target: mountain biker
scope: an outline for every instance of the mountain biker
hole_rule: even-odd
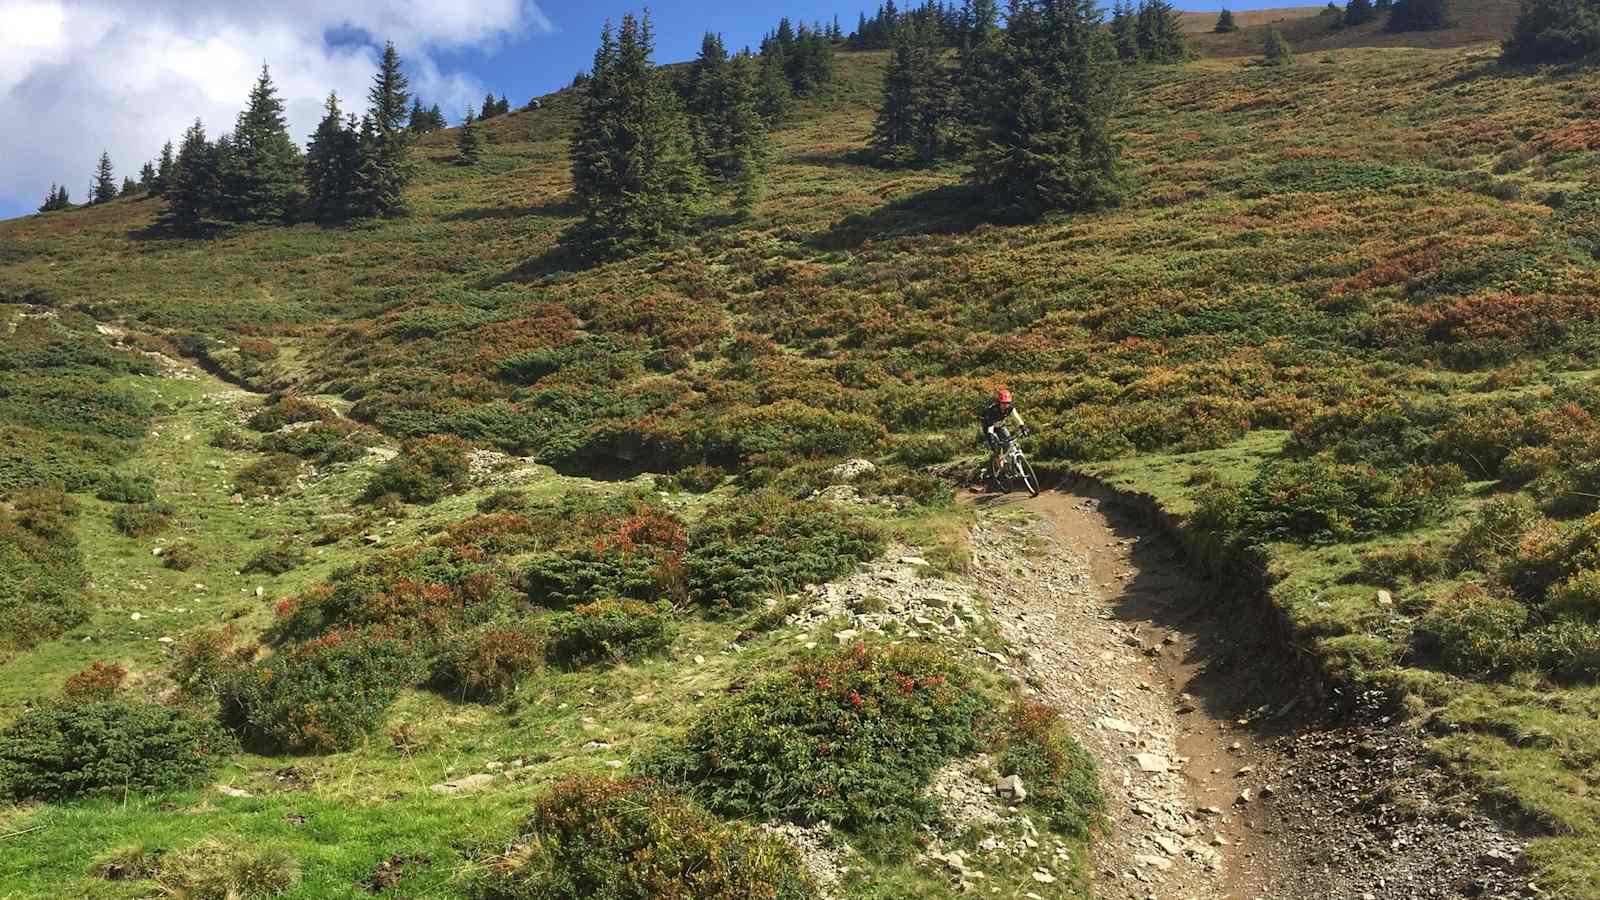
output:
[[[987,477],[992,478],[997,476],[1000,470],[1002,452],[1007,440],[1011,435],[1006,427],[1008,423],[1014,422],[1019,432],[1026,428],[1024,421],[1014,404],[1011,392],[1003,386],[997,390],[994,401],[980,413],[981,431],[981,438],[987,442],[993,454]]]

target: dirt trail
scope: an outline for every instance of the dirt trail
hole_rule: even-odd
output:
[[[1048,492],[1033,500],[972,498],[984,512],[973,532],[976,579],[983,584],[1003,635],[1019,653],[1015,664],[1026,681],[1063,714],[1101,764],[1111,826],[1096,844],[1097,897],[1112,899],[1299,897],[1283,887],[1294,880],[1273,850],[1275,785],[1264,779],[1266,751],[1247,724],[1265,704],[1268,716],[1290,703],[1278,684],[1265,702],[1229,678],[1229,660],[1261,649],[1236,643],[1240,628],[1222,628],[1205,588],[1185,572],[1170,546],[1126,517],[1108,517],[1099,499],[1081,494]],[[1020,505],[1032,518],[1008,516],[1008,508]]]
[[[1374,698],[1320,698],[1310,694],[1259,605],[1229,601],[1185,568],[1177,551],[1140,511],[1110,495],[1062,490],[1035,498],[968,496],[981,513],[972,534],[975,574],[1014,656],[1006,665],[1064,715],[1101,765],[1111,827],[1096,843],[1096,896],[1105,900],[1428,900],[1541,895],[1525,876],[1526,840],[1484,814],[1476,797],[1461,791],[1425,755],[1425,724],[1392,713]]]

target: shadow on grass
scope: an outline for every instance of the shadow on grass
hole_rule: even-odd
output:
[[[156,222],[143,228],[131,229],[125,235],[130,240],[140,242],[176,242],[198,240],[215,240],[228,234],[232,229],[229,224],[207,220],[193,230],[182,230]]]
[[[810,243],[820,250],[853,249],[869,241],[919,235],[942,235],[963,233],[984,224],[1003,224],[1014,220],[993,209],[980,189],[966,185],[952,185],[921,192],[867,212],[849,215],[811,238]]]
[[[486,207],[467,209],[441,216],[440,221],[470,221],[512,219],[535,217],[546,218],[570,218],[578,215],[577,205],[569,198],[557,200],[549,200],[529,205]]]
[[[795,164],[836,168],[877,167],[877,161],[868,150],[863,148],[839,152],[825,153],[804,153],[791,157],[787,161]]]

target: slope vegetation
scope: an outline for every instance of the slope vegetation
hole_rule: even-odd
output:
[[[546,478],[724,471],[801,495],[824,485],[822,461],[862,454],[923,466],[965,454],[973,412],[995,384],[1008,383],[1038,427],[1040,456],[1152,494],[1189,522],[1196,556],[1226,570],[1262,563],[1294,638],[1341,689],[1384,691],[1431,728],[1438,760],[1536,835],[1532,878],[1554,896],[1600,897],[1597,709],[1594,568],[1600,280],[1595,241],[1598,76],[1591,70],[1503,71],[1484,45],[1452,49],[1341,48],[1277,71],[1226,58],[1132,73],[1120,126],[1137,195],[1118,210],[1021,226],[986,221],[955,169],[884,171],[862,161],[884,56],[843,53],[840,85],[776,134],[770,191],[748,220],[713,223],[683,247],[593,266],[566,255],[557,238],[576,218],[566,201],[568,97],[488,123],[485,159],[473,168],[450,165],[450,133],[424,139],[412,217],[345,228],[242,228],[208,241],[169,240],[150,230],[156,203],[132,200],[0,225],[0,296],[124,326],[239,383],[322,395],[387,441],[443,434],[537,461]],[[573,761],[583,732],[551,711],[558,702],[622,712],[680,669],[644,668],[604,687],[574,678],[553,681],[520,734],[544,728],[537,751]],[[445,747],[411,783],[445,775],[449,759],[479,753],[479,737],[433,734]],[[71,669],[55,646],[14,663],[62,679]],[[714,620],[695,625],[689,649],[722,646],[735,631]],[[432,511],[399,527],[416,537],[448,523]],[[418,815],[445,829],[458,814],[412,800]],[[89,553],[134,554],[104,533]],[[902,517],[891,524],[906,541],[931,537]],[[366,554],[359,537],[336,545],[347,560]],[[407,850],[421,839],[387,818]],[[314,568],[282,593],[312,588]],[[295,506],[271,538],[294,530]],[[909,521],[940,520],[935,504]]]

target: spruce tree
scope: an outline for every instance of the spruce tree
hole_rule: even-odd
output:
[[[1374,19],[1376,15],[1372,0],[1347,0],[1343,20],[1345,26],[1358,26]]]
[[[164,224],[180,233],[197,234],[203,227],[205,218],[215,201],[218,190],[215,148],[206,138],[203,124],[197,119],[184,134],[183,140],[173,165],[166,193],[168,208],[162,219]]]
[[[654,36],[647,13],[641,21],[629,13],[616,30],[606,23],[571,143],[574,196],[584,219],[578,234],[601,252],[615,253],[662,244],[687,229],[696,214],[703,189],[703,175],[693,156],[693,150],[680,100],[650,60]]]
[[[1213,30],[1214,33],[1230,33],[1239,30],[1233,15],[1230,10],[1224,8],[1221,11],[1217,22]]]
[[[284,104],[278,95],[267,66],[263,65],[245,108],[238,115],[234,132],[219,156],[223,188],[232,218],[242,221],[282,221],[291,211],[296,186],[296,173],[300,166],[299,153],[288,133],[284,115]]]
[[[369,107],[360,131],[360,162],[355,181],[355,215],[367,217],[402,215],[406,211],[404,191],[412,175],[409,159],[410,137],[405,128],[409,97],[407,90],[409,85],[393,43],[388,42],[378,71],[369,90]]]
[[[153,162],[147,162],[142,166],[138,186],[145,194],[153,195],[158,192],[159,182],[157,172]]]
[[[38,209],[40,213],[52,212],[66,208],[65,190],[52,183],[46,198]]]
[[[1131,0],[1115,0],[1110,28],[1111,37],[1117,57],[1123,62],[1137,62],[1140,57],[1140,49],[1138,31],[1139,20],[1134,10]]]
[[[1264,48],[1264,60],[1267,65],[1278,66],[1291,65],[1294,60],[1292,50],[1288,42],[1277,28],[1269,28]]]
[[[951,135],[952,151],[963,153],[970,152],[980,143],[990,106],[989,93],[993,88],[993,80],[1001,45],[1001,31],[998,24],[999,9],[994,0],[968,0],[963,15],[963,35],[954,87]]]
[[[1099,26],[1102,15],[1091,0],[1010,0],[1006,28],[999,45],[983,144],[976,153],[971,178],[984,188],[997,204],[1029,217],[1053,210],[1090,210],[1119,203],[1123,188],[1118,173],[1119,147],[1111,135],[1109,120],[1117,102],[1113,51]]]
[[[788,81],[781,52],[775,49],[760,56],[757,89],[757,109],[770,128],[782,122],[787,116],[792,103],[792,91]]]
[[[1594,3],[1583,0],[1523,0],[1520,12],[1513,26],[1511,36],[1502,43],[1503,58],[1508,62],[1523,64],[1558,62],[1578,59],[1600,51],[1600,10]]]
[[[715,187],[733,193],[738,208],[749,209],[759,196],[760,178],[765,159],[766,128],[757,107],[755,62],[745,53],[730,59],[719,35],[708,33],[704,36],[700,55],[690,69],[687,108],[693,130],[695,157],[710,177]]]
[[[1168,0],[1141,0],[1136,19],[1136,32],[1140,59],[1159,64],[1166,64],[1184,61],[1189,55],[1186,38],[1183,33],[1179,13]]]
[[[946,135],[948,103],[947,79],[940,60],[940,42],[933,23],[925,17],[917,16],[903,23],[895,33],[893,54],[883,78],[883,96],[874,127],[872,142],[874,150],[881,160],[895,165],[926,164],[936,159],[947,147]]]
[[[426,112],[422,107],[419,99],[414,99],[408,119],[407,126],[413,133],[420,134],[426,133],[430,130]]]
[[[495,97],[491,92],[486,94],[482,104],[480,108],[479,115],[480,120],[495,117],[498,105]]]
[[[430,131],[442,130],[449,126],[439,105],[435,102],[428,112],[427,117]]]
[[[138,190],[138,184],[129,176],[125,176],[119,192],[119,197],[132,197]]]
[[[157,162],[156,193],[164,195],[168,188],[174,170],[175,156],[175,149],[173,143],[169,140],[164,144]]]
[[[1395,0],[1385,29],[1391,32],[1399,32],[1429,30],[1442,30],[1451,26],[1448,0]],[[1592,26],[1599,30],[1600,26]]]
[[[496,115],[506,115],[510,113],[511,109],[508,97],[503,93],[495,105]]]
[[[478,162],[481,157],[482,141],[477,126],[477,122],[472,108],[468,106],[457,137],[457,148],[455,162],[459,165],[469,165]]]
[[[304,175],[307,188],[309,211],[316,220],[329,223],[343,221],[351,217],[354,211],[354,191],[356,174],[360,166],[360,148],[355,123],[344,116],[336,93],[330,93],[325,103],[325,114],[308,142]]]
[[[112,163],[108,153],[103,152],[98,162],[96,172],[92,182],[91,202],[95,204],[100,204],[115,199],[118,195],[118,188],[114,178]]]

